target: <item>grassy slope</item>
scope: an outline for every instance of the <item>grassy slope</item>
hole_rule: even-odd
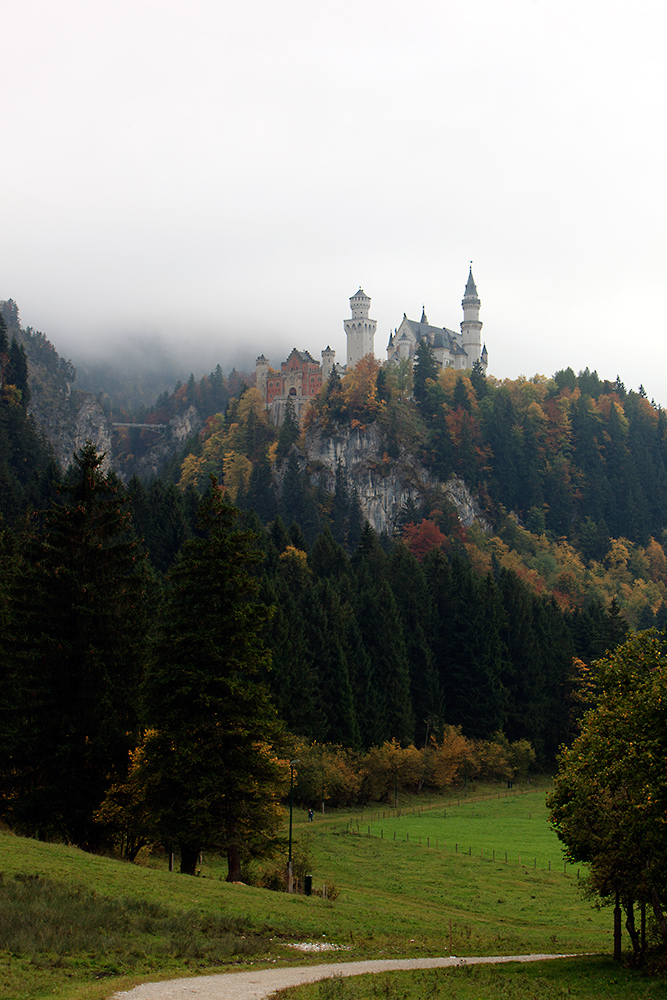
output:
[[[547,825],[543,794],[467,804],[443,803],[440,808],[393,818],[385,808],[385,817],[372,821],[370,813],[318,815],[313,825],[295,815],[295,845],[310,844],[315,885],[334,883],[341,892],[335,903],[224,883],[224,864],[206,857],[198,880],[86,854],[73,849],[0,834],[0,868],[5,886],[15,885],[15,874],[34,875],[95,890],[98,898],[120,900],[126,937],[117,929],[87,946],[78,939],[66,950],[0,952],[0,998],[102,997],[143,979],[208,971],[250,962],[296,963],[309,960],[287,946],[289,941],[323,939],[344,945],[349,959],[374,955],[447,954],[450,919],[454,954],[610,951],[610,912],[597,913],[578,895],[576,873],[563,874],[559,844]],[[155,903],[159,919],[133,915],[131,900]],[[438,849],[426,846],[426,838],[438,838]],[[459,854],[451,849],[458,839]]]
[[[345,979],[334,978],[311,986],[292,988],[276,994],[276,1000],[389,1000],[562,1000],[567,997],[573,1000],[665,1000],[667,996],[667,983],[661,980],[649,979],[620,967],[609,958],[584,958],[582,959],[539,962],[528,965],[471,966],[441,970],[422,970],[413,972],[370,975]]]

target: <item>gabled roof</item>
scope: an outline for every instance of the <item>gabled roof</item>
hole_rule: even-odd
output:
[[[405,317],[405,321],[418,343],[425,335],[431,341],[435,347],[443,347],[456,352],[459,346],[460,334],[446,328],[439,328],[426,323],[419,323]]]
[[[299,351],[295,346],[290,353],[283,364],[286,364],[291,358],[296,357],[303,363],[309,363],[318,364],[307,350]]]

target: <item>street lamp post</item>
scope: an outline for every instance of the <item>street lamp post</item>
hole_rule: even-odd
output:
[[[289,827],[289,842],[288,855],[287,878],[287,889],[288,893],[293,893],[292,849],[292,832],[293,810],[293,786],[294,768],[299,762],[299,758],[289,762],[290,770],[290,804]]]

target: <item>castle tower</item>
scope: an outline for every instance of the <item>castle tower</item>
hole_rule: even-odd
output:
[[[260,394],[263,401],[266,403],[267,399],[267,380],[269,369],[269,360],[267,360],[262,353],[256,360],[256,387]]]
[[[368,353],[374,354],[374,338],[377,324],[375,320],[369,318],[369,312],[371,300],[361,288],[349,299],[352,314],[352,318],[344,321],[344,327],[347,338],[347,369],[351,369]]]
[[[325,383],[328,379],[335,363],[335,350],[332,350],[329,346],[321,352],[322,360],[322,382]]]
[[[461,323],[462,345],[467,353],[466,367],[471,368],[476,360],[481,360],[481,352],[482,346],[481,337],[482,323],[479,319],[479,313],[481,304],[470,267],[469,274],[462,303],[464,319]]]

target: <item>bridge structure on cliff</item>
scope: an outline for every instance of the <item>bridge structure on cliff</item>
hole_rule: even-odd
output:
[[[155,423],[142,423],[120,422],[112,422],[112,427],[117,428],[123,427],[132,428],[163,431],[167,429],[169,425],[164,423],[157,424]]]

